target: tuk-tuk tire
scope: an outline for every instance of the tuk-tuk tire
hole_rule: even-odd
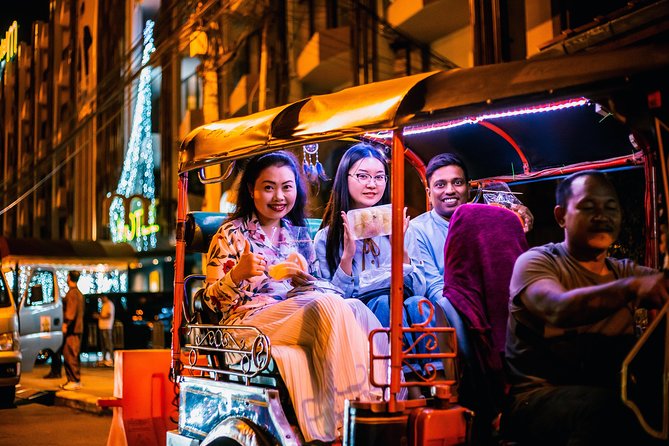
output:
[[[275,442],[270,442],[262,429],[250,420],[242,418],[235,417],[226,419],[217,425],[206,437],[202,442],[200,446],[271,446]]]

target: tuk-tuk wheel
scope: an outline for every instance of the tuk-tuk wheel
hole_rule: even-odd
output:
[[[247,419],[234,417],[236,418],[229,418],[223,421],[212,430],[202,442],[200,446],[270,446],[274,443],[268,441],[267,436],[259,426]]]

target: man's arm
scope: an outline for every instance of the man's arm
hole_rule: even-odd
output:
[[[528,310],[537,317],[557,327],[567,328],[596,322],[614,313],[634,301],[638,305],[657,307],[662,305],[669,297],[667,281],[662,273],[651,275],[625,278],[601,285],[579,288],[568,291],[556,280],[546,278],[537,280],[526,287],[520,294],[520,298]]]

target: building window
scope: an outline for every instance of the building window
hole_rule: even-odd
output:
[[[316,13],[315,9],[314,0],[307,0],[308,12],[309,38],[315,34],[316,30]]]
[[[326,26],[329,30],[329,28],[335,28],[339,26],[338,1],[336,0],[326,0]]]
[[[326,7],[326,28],[334,28],[351,25],[349,17],[351,13],[351,7],[342,5],[339,0],[326,0],[325,9]]]
[[[181,106],[182,108],[181,113],[182,119],[187,110],[201,109],[203,107],[202,88],[202,81],[196,72],[181,81]]]
[[[26,302],[28,306],[40,306],[49,304],[54,302],[54,280],[53,273],[49,271],[37,270],[33,274],[30,280],[27,291],[27,298]]]

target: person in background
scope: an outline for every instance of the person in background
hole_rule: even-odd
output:
[[[102,363],[104,366],[111,367],[113,366],[113,339],[112,335],[115,317],[115,307],[113,303],[107,295],[101,295],[101,301],[102,305],[100,313],[96,313],[95,316],[98,320],[98,331],[100,336],[102,355]]]
[[[622,403],[620,395],[620,373],[622,361],[636,340],[634,315],[637,308],[658,308],[669,298],[669,283],[662,273],[636,264],[628,259],[621,260],[607,257],[607,251],[618,236],[621,224],[621,210],[617,193],[605,174],[591,170],[572,174],[558,185],[554,215],[564,234],[564,241],[530,249],[516,260],[511,280],[509,313],[505,354],[510,385],[510,405],[502,417],[502,430],[509,439],[526,444],[561,445],[599,445],[656,444],[641,429],[631,410]]]
[[[81,341],[84,325],[84,298],[77,285],[80,275],[79,271],[69,271],[67,281],[69,288],[64,300],[63,319],[64,319],[62,327],[64,336],[63,353],[67,382],[61,386],[65,390],[77,390],[81,388],[81,374],[80,353]]]

